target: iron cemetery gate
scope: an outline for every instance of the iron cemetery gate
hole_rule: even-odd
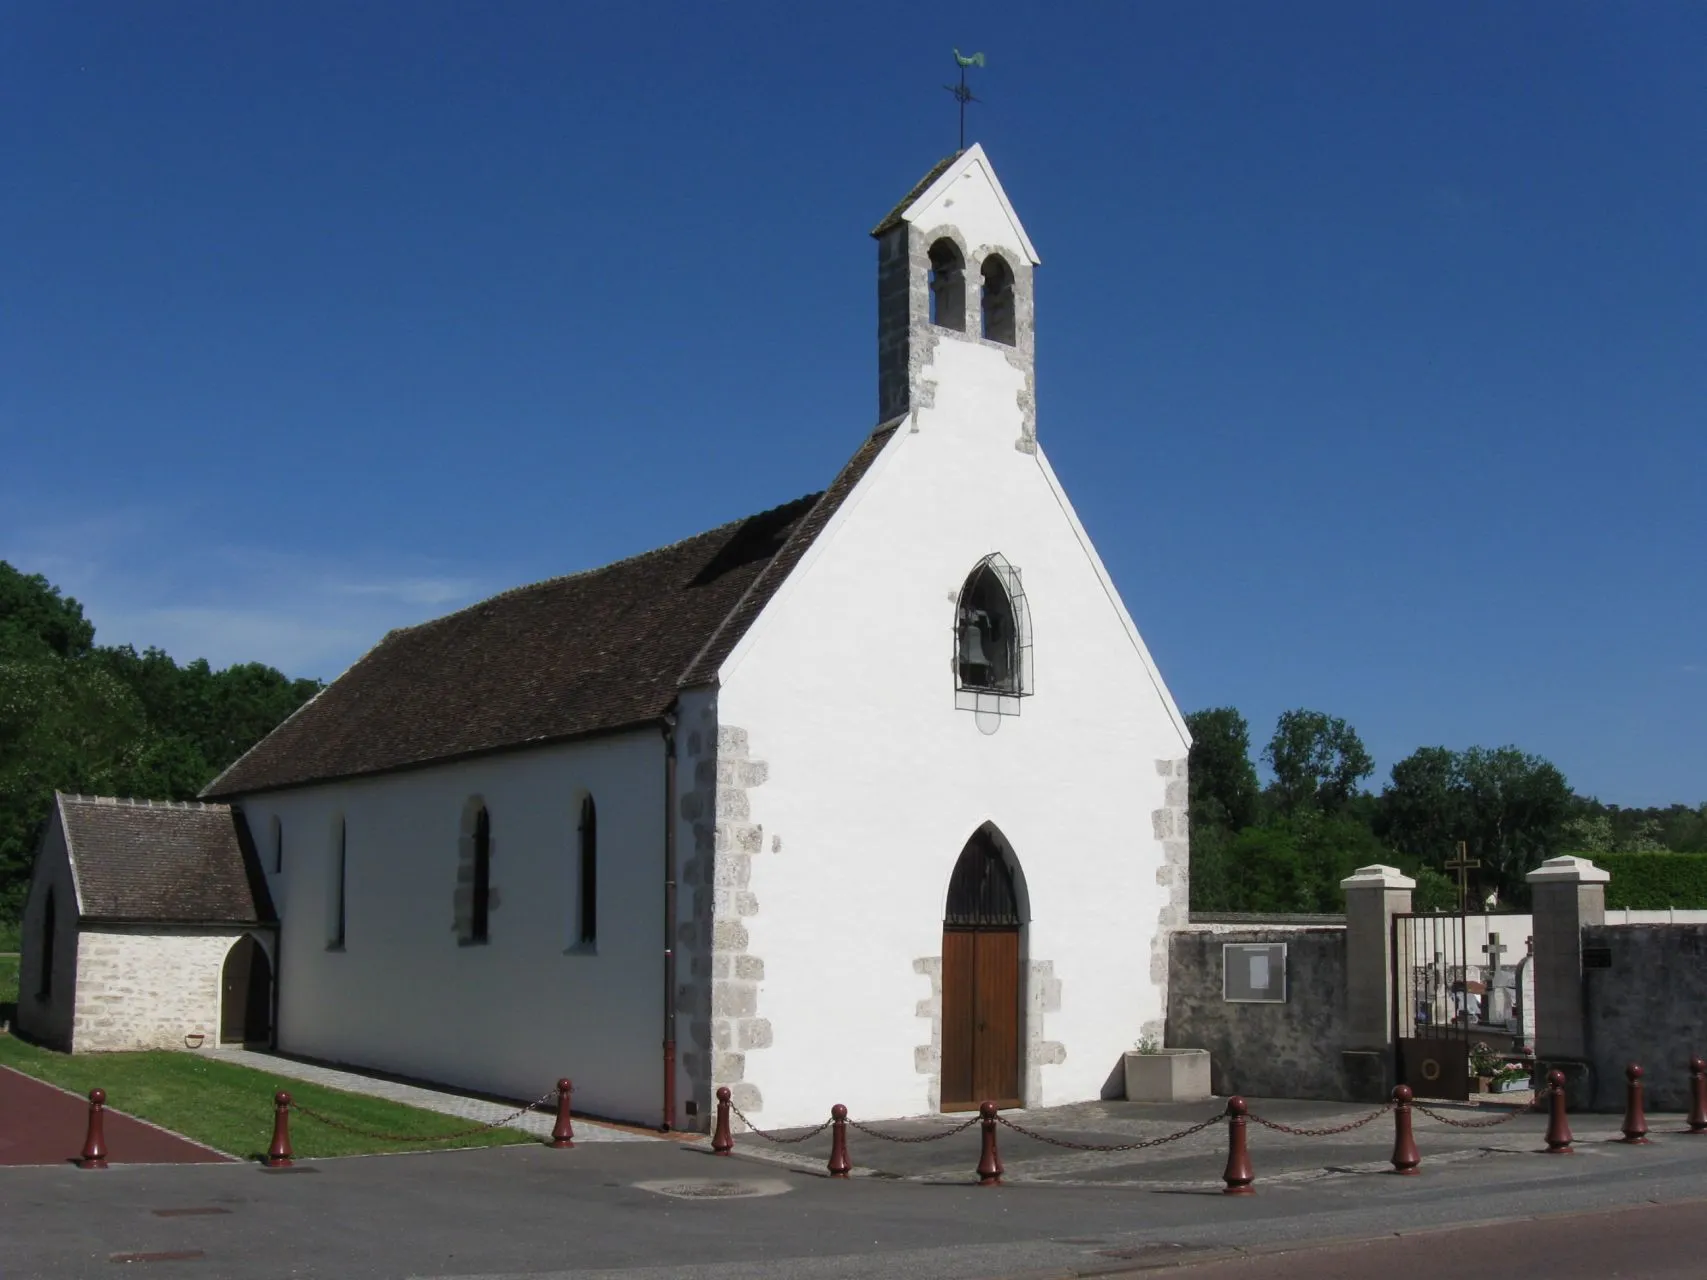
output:
[[[1397,914],[1392,919],[1392,949],[1396,1063],[1397,1079],[1422,1097],[1463,1100],[1469,1097],[1469,1053],[1474,1028],[1480,1023],[1485,984],[1479,980],[1480,966],[1471,966],[1465,916],[1459,913]]]

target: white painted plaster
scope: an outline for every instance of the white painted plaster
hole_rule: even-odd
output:
[[[865,1117],[919,1113],[931,1107],[933,1078],[916,1071],[915,1051],[929,1039],[930,975],[914,962],[939,955],[947,880],[967,837],[993,819],[1013,846],[1030,892],[1032,919],[1022,939],[1028,974],[1048,963],[1059,986],[1058,1009],[1022,991],[1022,1008],[1045,1025],[1021,1033],[1040,1046],[1031,1106],[1098,1097],[1144,1025],[1164,1016],[1163,986],[1150,978],[1150,948],[1170,889],[1156,882],[1163,851],[1151,814],[1169,805],[1156,760],[1184,758],[1188,743],[1168,696],[1041,454],[1016,451],[1024,376],[996,348],[942,341],[921,376],[936,383],[933,400],[898,431],[855,495],[724,665],[717,718],[746,731],[751,755],[768,762],[767,782],[749,794],[750,819],[784,849],[752,858],[749,887],[760,909],[740,922],[765,967],[756,1005],[775,1031],[772,1044],[744,1055],[744,1079],[763,1093],[765,1125],[816,1122],[836,1100]],[[999,551],[1021,572],[1033,616],[1035,692],[989,736],[954,701],[952,633],[955,597],[981,556]],[[999,238],[981,227],[968,240]]]
[[[662,1097],[663,748],[660,732],[637,732],[252,797],[241,803],[252,829],[266,830],[276,815],[285,833],[285,870],[267,877],[281,919],[279,1045],[282,1050],[517,1097],[542,1095],[561,1075],[575,1079],[577,1108],[618,1119],[656,1124]],[[491,815],[492,895],[489,942],[469,945],[459,941],[454,903],[465,804],[472,794],[482,797]],[[599,938],[595,952],[568,947],[564,923],[576,917],[579,802],[590,791],[599,814]],[[347,823],[347,931],[344,951],[327,947],[337,816]]]
[[[960,230],[965,244],[999,246],[1022,255],[1023,261],[1036,266],[1040,260],[980,144],[968,148],[908,209],[902,218],[920,228],[949,223]],[[968,314],[976,315],[978,272],[977,263],[968,263]]]

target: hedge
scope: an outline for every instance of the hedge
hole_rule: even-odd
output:
[[[1603,853],[1589,856],[1596,865],[1611,874],[1606,893],[1606,907],[1648,910],[1707,908],[1707,854],[1651,853]]]

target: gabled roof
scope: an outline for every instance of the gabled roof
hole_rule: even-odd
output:
[[[141,801],[56,793],[56,803],[83,920],[186,924],[252,924],[272,922],[276,917],[242,815],[221,804]]]
[[[871,233],[878,238],[902,223],[915,221],[940,197],[948,194],[959,180],[971,173],[978,173],[987,184],[1010,227],[1020,249],[1033,267],[1042,263],[981,144],[976,144],[943,159],[918,183]]]
[[[231,797],[380,772],[656,722],[670,709],[680,688],[713,682],[721,664],[893,434],[890,427],[869,436],[827,490],[605,567],[518,588],[443,618],[393,633],[205,788],[204,797]]]
[[[914,186],[877,225],[871,232],[872,237],[878,238],[902,223],[906,212],[964,153],[958,151],[943,158],[928,172]]]

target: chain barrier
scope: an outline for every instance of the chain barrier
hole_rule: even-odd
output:
[[[963,1132],[979,1123],[981,1116],[975,1116],[948,1129],[933,1133],[915,1136],[902,1136],[883,1133],[850,1118],[846,1122],[849,1126],[873,1138],[894,1143],[908,1145],[934,1142]]]
[[[1358,1120],[1339,1126],[1319,1128],[1296,1127],[1265,1119],[1253,1113],[1247,1113],[1247,1119],[1272,1130],[1294,1136],[1315,1137],[1330,1136],[1352,1131],[1363,1127],[1392,1110],[1394,1104],[1390,1102]]]
[[[1133,1151],[1160,1146],[1194,1135],[1225,1120],[1226,1112],[1219,1112],[1205,1121],[1169,1135],[1121,1144],[1084,1143],[1051,1137],[1025,1127],[999,1114],[996,1118],[998,1123],[1026,1137],[1051,1145],[1075,1151],[1111,1153]]]
[[[385,1133],[366,1129],[336,1120],[298,1102],[293,1100],[290,1109],[331,1128],[360,1137],[384,1141],[429,1143],[471,1136],[506,1125],[531,1111],[557,1099],[559,1093],[555,1088],[510,1114],[486,1123],[444,1134],[416,1135]]]
[[[1519,1116],[1531,1113],[1529,1108],[1514,1108],[1507,1113],[1490,1120],[1472,1121],[1455,1120],[1414,1101],[1410,1104],[1414,1110],[1451,1127],[1462,1129],[1487,1129],[1508,1123]]]
[[[778,1145],[786,1145],[802,1143],[819,1135],[832,1126],[834,1120],[827,1120],[815,1128],[794,1137],[782,1137],[771,1131],[762,1130],[752,1123],[735,1103],[729,1102],[731,1112],[747,1126],[747,1131],[760,1138]]]

